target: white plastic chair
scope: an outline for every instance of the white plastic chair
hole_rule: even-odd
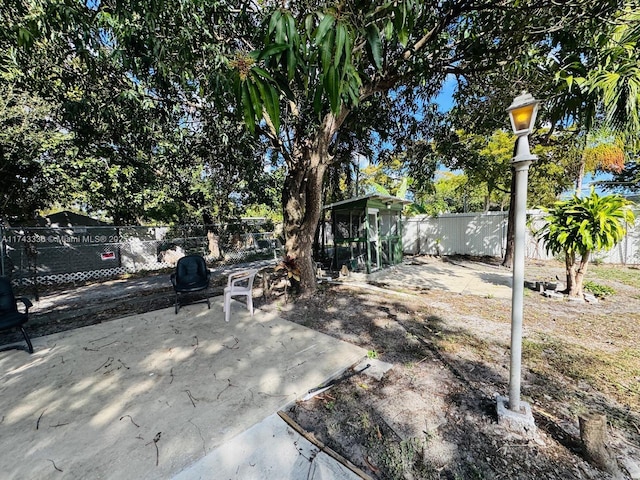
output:
[[[230,274],[228,278],[228,283],[224,290],[224,303],[225,321],[229,323],[231,297],[238,296],[247,296],[247,308],[253,317],[254,311],[252,297],[252,289],[255,276],[259,270],[248,270]]]

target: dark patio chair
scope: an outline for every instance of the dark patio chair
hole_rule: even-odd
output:
[[[209,287],[210,277],[210,273],[202,256],[197,254],[185,256],[179,259],[176,266],[176,272],[171,275],[171,281],[176,295],[175,302],[175,313],[178,313],[180,306],[180,294],[187,294],[205,290]],[[209,309],[211,308],[209,299],[207,296],[206,301]]]
[[[0,330],[19,329],[21,332],[27,344],[29,353],[33,353],[33,347],[30,339],[24,328],[24,324],[28,321],[28,310],[34,304],[28,299],[23,297],[15,298],[10,281],[4,277],[0,277]],[[22,302],[25,308],[25,312],[19,312],[17,304],[18,301]]]

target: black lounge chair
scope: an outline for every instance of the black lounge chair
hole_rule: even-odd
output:
[[[179,313],[180,303],[179,295],[189,293],[205,290],[209,287],[210,278],[210,274],[204,259],[201,255],[195,254],[193,255],[188,255],[179,259],[176,268],[176,272],[171,275],[171,281],[176,295],[175,302],[175,314]],[[206,301],[209,309],[211,308],[210,301],[207,296]]]
[[[0,277],[0,330],[7,330],[16,328],[20,330],[27,344],[29,353],[33,353],[33,347],[30,339],[24,328],[24,324],[28,321],[28,310],[34,304],[28,299],[23,297],[15,298],[10,281],[4,277]],[[25,307],[25,313],[19,311],[17,305],[17,301],[21,301]]]

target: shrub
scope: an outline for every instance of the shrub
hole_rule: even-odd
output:
[[[585,281],[583,286],[584,290],[591,293],[597,297],[602,298],[613,295],[616,293],[613,288],[590,281]]]

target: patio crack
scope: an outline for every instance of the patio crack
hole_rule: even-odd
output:
[[[196,429],[202,441],[202,446],[204,455],[206,455],[206,442],[203,436],[200,428],[190,419],[189,418],[188,422],[193,425]]]

